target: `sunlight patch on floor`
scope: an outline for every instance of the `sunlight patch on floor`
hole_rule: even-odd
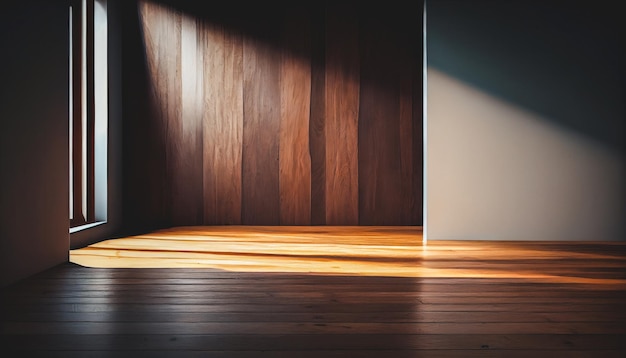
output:
[[[70,261],[83,266],[98,268],[208,268],[236,272],[270,272],[330,275],[473,278],[530,279],[552,282],[626,284],[622,277],[602,278],[585,273],[585,260],[612,258],[610,254],[603,251],[577,250],[577,245],[570,243],[466,241],[430,241],[427,246],[422,244],[422,227],[288,227],[216,226],[212,227],[184,227],[162,230],[146,234],[104,241],[70,252]],[[616,256],[615,267],[623,267],[623,262]]]

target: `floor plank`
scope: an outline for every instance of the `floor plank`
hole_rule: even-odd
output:
[[[12,356],[71,357],[483,357],[623,357],[626,353],[626,244],[613,242],[431,242],[424,246],[419,227],[184,227],[102,242],[70,253],[71,261],[0,290],[0,346]]]

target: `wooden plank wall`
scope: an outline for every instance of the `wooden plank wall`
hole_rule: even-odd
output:
[[[129,83],[130,88],[144,89],[149,100],[146,109],[140,103],[127,112],[134,117],[127,124],[126,152],[137,152],[153,156],[148,159],[136,154],[126,156],[126,184],[127,218],[152,216],[150,222],[158,226],[214,224],[287,225],[420,225],[422,221],[422,106],[421,4],[391,5],[384,8],[368,8],[360,3],[342,2],[303,2],[282,7],[260,17],[258,8],[206,5],[202,8],[168,5],[154,1],[139,1],[137,8],[138,33],[145,48],[144,53],[130,51],[124,55],[145,58],[145,78],[135,75],[126,81],[146,81],[146,86]],[[146,209],[150,214],[140,214],[142,201],[152,206]]]

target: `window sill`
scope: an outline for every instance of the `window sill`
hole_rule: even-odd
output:
[[[69,232],[70,234],[74,233],[88,229],[98,226],[103,225],[101,224],[106,224],[107,221],[98,221],[96,222],[95,222],[78,226],[69,228]]]

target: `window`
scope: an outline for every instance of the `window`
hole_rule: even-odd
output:
[[[69,11],[69,102],[70,131],[69,149],[70,171],[69,176],[70,196],[69,215],[71,228],[83,227],[89,224],[106,221],[107,163],[108,92],[107,57],[107,8],[105,0],[71,0]]]

